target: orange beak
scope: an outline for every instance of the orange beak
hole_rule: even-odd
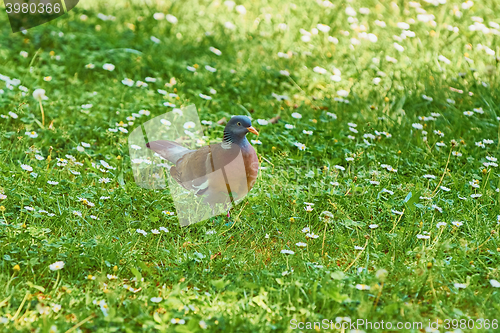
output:
[[[258,131],[252,126],[251,126],[247,128],[248,131],[254,134],[259,135]]]

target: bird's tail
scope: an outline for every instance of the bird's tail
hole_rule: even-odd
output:
[[[152,150],[158,154],[162,157],[175,164],[176,164],[178,160],[186,154],[192,151],[175,142],[171,141],[161,140],[153,141],[145,144],[147,147]]]

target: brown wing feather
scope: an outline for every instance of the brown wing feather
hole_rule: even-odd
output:
[[[228,149],[223,148],[221,143],[205,146],[193,151],[183,147],[174,142],[162,141],[148,143],[148,147],[176,164],[170,168],[170,173],[175,180],[186,189],[196,191],[198,195],[207,194],[207,202],[217,203],[228,202],[228,191],[233,193],[234,201],[243,198],[253,186],[257,178],[259,165],[258,159],[254,149],[251,145],[247,148],[243,149],[239,146],[234,144]],[[242,156],[243,163],[236,158]]]
[[[173,163],[177,163],[178,160],[183,156],[193,151],[177,143],[172,141],[162,140],[156,140],[158,141],[153,141],[146,143],[146,146],[161,156],[161,157],[166,159]]]
[[[233,161],[238,155],[241,149],[235,145],[229,149],[223,149],[220,143],[202,147],[195,151],[188,153],[178,160],[176,166],[181,175],[180,179],[184,182],[203,177],[211,173],[224,167]]]

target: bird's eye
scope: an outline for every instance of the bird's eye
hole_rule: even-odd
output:
[[[241,126],[241,123],[239,122],[236,124],[239,126]]]

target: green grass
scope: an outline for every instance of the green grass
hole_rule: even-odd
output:
[[[242,16],[219,1],[145,2],[114,1],[105,6],[95,1],[84,1],[64,17],[22,33],[11,34],[6,14],[0,14],[0,74],[19,79],[27,91],[0,81],[0,208],[0,332],[72,332],[232,331],[249,332],[292,331],[290,321],[317,322],[344,317],[396,323],[439,321],[441,332],[462,328],[462,332],[498,332],[497,325],[484,329],[464,327],[466,320],[499,320],[500,289],[494,283],[500,280],[499,169],[485,157],[500,157],[498,34],[489,22],[500,23],[498,2],[477,0],[469,10],[456,3],[463,17],[453,15],[454,3],[435,6],[423,1],[421,8],[434,15],[435,25],[417,20],[418,10],[404,1],[363,1],[349,2],[357,12],[358,27],[350,25],[343,1],[328,7],[314,1],[245,2],[246,14]],[[223,215],[183,228],[175,217],[161,212],[175,210],[168,190],[145,190],[134,184],[126,132],[110,132],[124,124],[129,132],[146,121],[171,110],[164,102],[185,106],[195,103],[202,119],[214,122],[206,130],[211,139],[221,138],[223,128],[216,121],[238,114],[251,115],[262,145],[255,145],[263,167],[254,188],[243,202],[234,208],[229,219]],[[331,27],[331,31],[311,35],[309,42],[301,40],[300,28],[310,32],[320,23]],[[31,95],[36,88],[43,88],[49,100],[42,101],[45,117],[44,127],[39,104]],[[158,78],[146,87],[128,87],[120,82],[126,78],[144,81],[146,77]],[[395,25],[407,21],[416,36],[397,41],[403,30]],[[469,30],[475,16],[483,18],[489,33]],[[152,18],[156,11],[176,16],[178,24]],[[375,43],[359,36],[362,26],[378,37]],[[268,120],[280,115],[280,121],[260,126],[258,119]],[[66,265],[54,272],[48,266],[60,260]],[[115,15],[115,20],[102,21],[96,14]],[[160,95],[156,89],[178,94],[178,98]],[[341,73],[339,82],[330,79],[336,67]],[[103,70],[104,63],[116,65],[113,71]],[[277,100],[272,94],[287,95],[289,100]],[[94,207],[84,206],[79,197],[92,202]],[[338,100],[346,89],[348,103]],[[99,161],[104,160],[114,169],[106,170]],[[221,50],[220,57],[209,50],[211,46]],[[318,238],[306,237],[306,226]],[[360,7],[370,8],[370,14],[360,14]],[[386,21],[386,28],[375,25],[376,20]],[[150,233],[163,226],[170,232]],[[359,327],[363,332],[387,331]],[[198,94],[212,95],[212,100],[201,99]],[[205,69],[206,64],[217,69],[215,74]],[[444,328],[454,318],[458,326]],[[235,30],[227,29],[225,22],[233,22]],[[305,150],[299,150],[295,142],[305,143]],[[279,51],[291,55],[289,59],[278,56]],[[22,169],[22,164],[32,167],[32,173]],[[314,204],[310,213],[303,202]],[[447,25],[459,28],[458,32],[449,31]],[[141,109],[151,113],[136,117]],[[36,139],[24,134],[34,130]],[[350,46],[356,37],[360,45]],[[395,41],[405,49],[397,51]],[[483,148],[475,144],[487,140]],[[336,45],[328,36],[339,39]]]

